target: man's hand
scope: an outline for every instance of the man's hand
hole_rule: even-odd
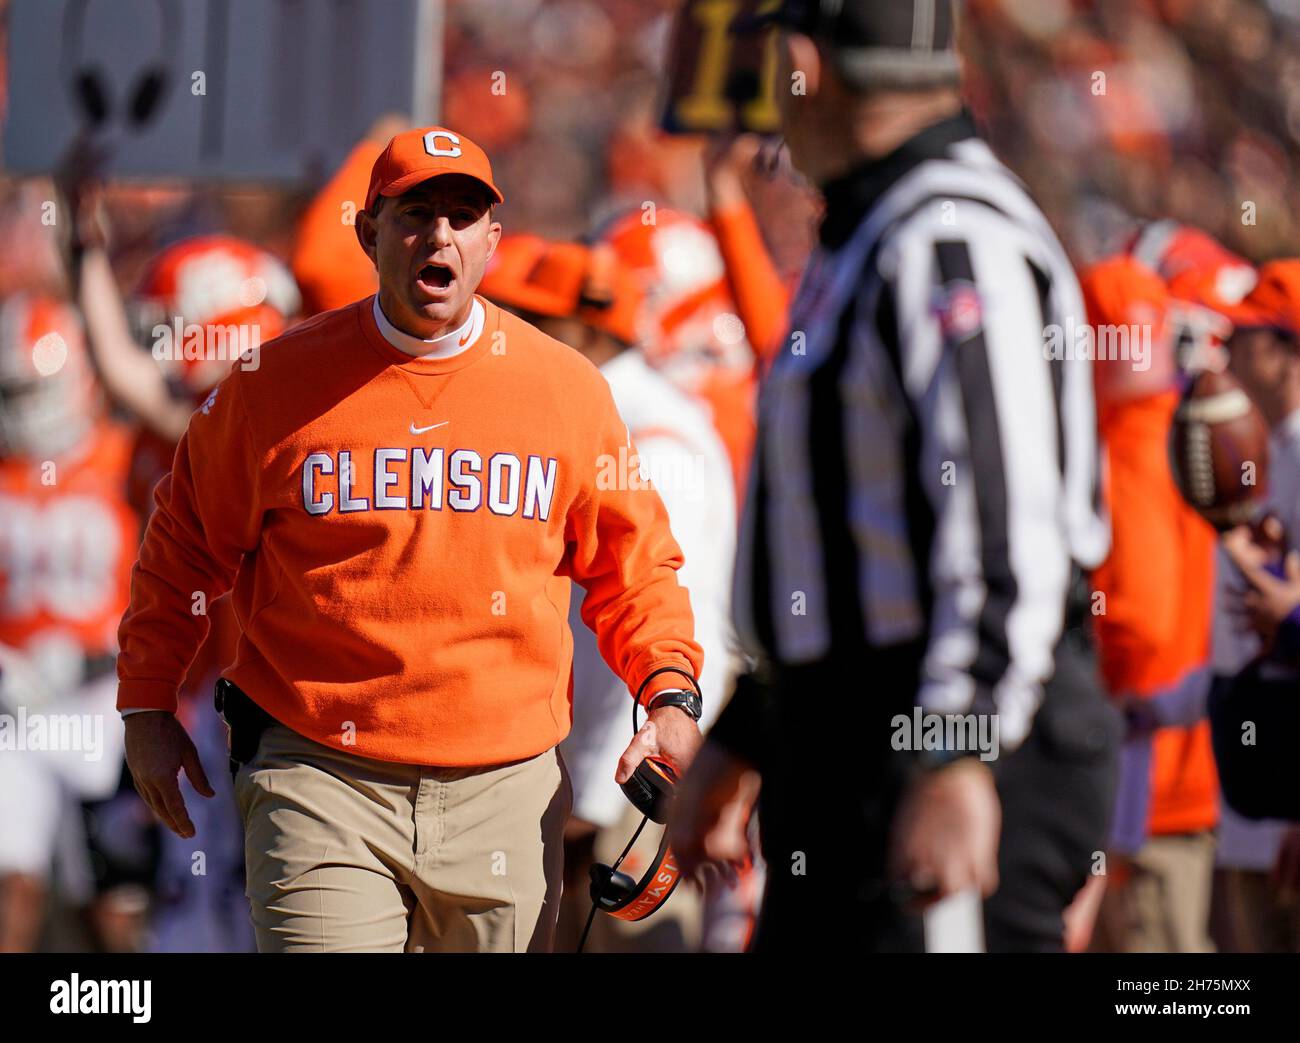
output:
[[[692,874],[706,864],[737,868],[744,865],[751,855],[748,838],[748,825],[761,785],[759,773],[748,762],[736,757],[715,742],[705,742],[679,788],[671,812],[668,827],[672,849],[685,874]]]
[[[724,209],[749,202],[743,179],[752,173],[763,146],[762,139],[753,134],[711,136],[706,143],[704,158],[705,180],[709,203],[711,209]]]
[[[1223,533],[1220,539],[1223,548],[1238,571],[1238,580],[1243,580],[1246,576],[1282,562],[1286,549],[1284,528],[1276,515],[1268,514],[1255,525],[1239,525]],[[1238,581],[1235,589],[1241,593],[1244,589]]]
[[[677,706],[659,708],[651,712],[619,760],[614,781],[621,784],[631,777],[636,768],[647,756],[654,755],[667,761],[681,777],[690,765],[703,741],[698,725],[691,717]]]
[[[1248,534],[1242,526],[1224,535],[1223,546],[1239,572],[1245,586],[1234,591],[1238,601],[1231,610],[1243,617],[1248,627],[1261,636],[1267,646],[1274,642],[1279,626],[1300,604],[1300,554],[1293,550],[1285,555],[1282,578],[1277,577],[1267,567],[1275,548]]]
[[[215,795],[204,771],[194,744],[174,714],[163,711],[146,711],[128,715],[125,719],[125,743],[127,760],[137,791],[161,822],[183,839],[192,838],[195,832],[180,791],[178,776],[182,767],[196,791],[208,799]]]
[[[997,855],[1001,821],[1000,805],[991,771],[974,757],[965,757],[953,763],[921,774],[908,786],[896,815],[890,857],[890,871],[931,903],[975,886],[987,898],[998,885]]]
[[[1248,562],[1250,566],[1259,568],[1281,561],[1286,548],[1286,533],[1280,519],[1274,514],[1269,513],[1253,525],[1238,525],[1224,533],[1221,538],[1224,548],[1239,567]]]
[[[1270,573],[1262,570],[1248,579],[1252,587],[1242,598],[1241,604],[1252,627],[1271,646],[1283,621],[1300,605],[1300,553],[1290,550],[1285,559],[1285,573],[1282,579],[1277,578]]]
[[[64,236],[61,245],[65,253],[70,253],[75,247],[90,248],[103,246],[106,240],[102,206],[103,170],[109,157],[107,146],[93,136],[79,135],[71,144],[57,164],[53,178],[61,209],[69,217],[61,220]]]
[[[1085,952],[1090,944],[1099,913],[1106,885],[1106,876],[1102,874],[1090,875],[1063,913],[1065,951],[1072,953]]]

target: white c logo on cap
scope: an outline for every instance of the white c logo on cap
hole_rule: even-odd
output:
[[[460,139],[456,134],[443,130],[433,130],[426,133],[423,138],[423,143],[427,153],[432,156],[439,157],[457,158],[461,156]],[[450,148],[438,147],[437,138],[444,138],[452,144]]]

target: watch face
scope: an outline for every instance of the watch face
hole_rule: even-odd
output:
[[[672,704],[679,706],[698,721],[703,709],[703,704],[695,692],[682,692],[673,698]]]
[[[656,707],[669,706],[677,706],[698,721],[702,714],[702,699],[695,693],[682,690],[667,690],[662,692],[652,700],[652,705]]]

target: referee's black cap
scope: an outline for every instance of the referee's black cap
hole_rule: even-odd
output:
[[[861,86],[889,85],[922,87],[957,82],[960,70],[955,45],[955,0],[781,0],[775,3],[759,3],[757,9],[741,15],[732,26],[733,33],[746,34],[777,25],[813,38],[828,50],[843,76]]]

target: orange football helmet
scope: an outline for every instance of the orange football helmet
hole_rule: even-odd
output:
[[[157,342],[159,326],[179,327],[251,327],[259,344],[281,334],[302,306],[298,288],[286,266],[265,250],[232,236],[218,234],[185,239],[166,248],[150,260],[133,299],[133,318],[139,340],[149,345]],[[229,369],[229,360],[180,359],[180,378],[193,392],[205,391]]]
[[[1205,370],[1220,371],[1227,365],[1224,343],[1232,328],[1226,318],[1255,286],[1258,276],[1254,267],[1245,259],[1227,249],[1207,233],[1195,227],[1167,219],[1148,223],[1132,238],[1127,252],[1138,262],[1155,272],[1165,283],[1169,292],[1169,311],[1173,327],[1178,370],[1191,375]]]
[[[103,407],[86,350],[80,318],[71,305],[51,297],[21,292],[0,300],[0,458],[27,456],[39,459],[55,457],[75,447],[88,433]]]
[[[609,223],[601,234],[623,262],[640,279],[645,296],[643,328],[651,332],[643,348],[650,364],[665,370],[685,387],[697,383],[698,371],[715,366],[749,369],[754,359],[727,282],[725,264],[714,233],[705,222],[679,211],[658,207],[652,223],[647,223],[642,210],[634,210]]]

